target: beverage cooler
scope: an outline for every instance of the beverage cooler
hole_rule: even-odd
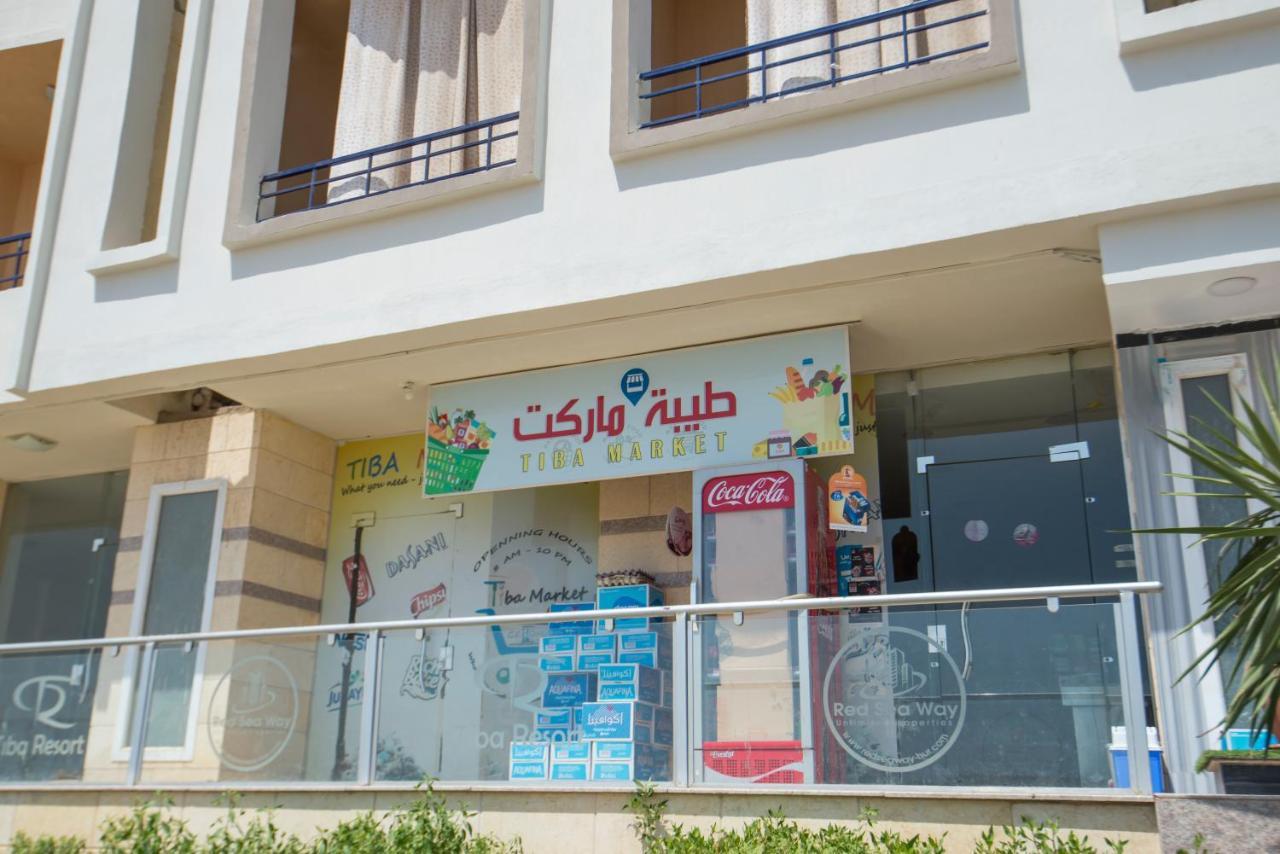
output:
[[[693,774],[695,781],[726,783],[795,783],[842,779],[843,753],[828,734],[822,711],[822,679],[838,647],[838,617],[827,613],[790,611],[746,614],[740,619],[724,615],[699,620],[692,638],[693,660],[691,670]],[[836,595],[825,491],[821,478],[803,460],[789,459],[740,467],[706,470],[694,473],[694,567],[691,601],[709,603]]]

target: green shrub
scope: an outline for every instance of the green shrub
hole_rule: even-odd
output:
[[[11,846],[11,854],[81,854],[87,849],[84,840],[69,836],[57,837],[49,835],[43,835],[33,838],[22,832],[18,832],[12,841]]]
[[[186,822],[166,814],[164,809],[172,806],[172,801],[137,802],[129,814],[109,819],[101,830],[99,840],[103,854],[194,854],[198,850],[196,837],[189,829]]]
[[[228,793],[222,800],[228,805],[227,813],[213,827],[205,843],[199,850],[204,854],[306,854],[307,848],[296,836],[282,832],[275,824],[273,809],[257,809],[251,814],[239,807],[240,797],[235,793]]]
[[[1014,827],[1004,826],[998,839],[993,828],[987,828],[973,854],[1098,854],[1098,849],[1074,832],[1070,832],[1064,837],[1055,822],[1036,823],[1024,817],[1021,825]],[[1122,840],[1116,841],[1104,838],[1105,852],[1112,854],[1123,854],[1128,843]]]

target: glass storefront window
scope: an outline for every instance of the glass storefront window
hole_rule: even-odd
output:
[[[112,473],[11,484],[7,488],[0,528],[0,644],[100,637],[104,633],[128,473]],[[0,780],[78,779],[82,773],[101,660],[98,650],[78,652],[7,655],[0,659]]]

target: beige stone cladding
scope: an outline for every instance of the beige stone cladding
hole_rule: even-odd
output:
[[[153,486],[194,481],[225,481],[226,493],[209,626],[212,631],[315,624],[319,619],[336,443],[266,411],[230,406],[210,416],[138,428],[135,438],[107,624],[108,637],[129,634],[134,627],[135,601]],[[253,640],[211,642],[196,650],[202,657],[195,681],[195,727],[184,750],[148,751],[141,781],[156,785],[243,779],[289,779],[301,773],[314,659],[321,640],[309,637],[268,642]],[[128,755],[121,743],[127,678],[137,658],[129,652],[104,658],[87,748],[86,781],[120,782]],[[275,698],[279,708],[267,715],[237,714],[235,697]]]
[[[876,811],[876,828],[911,835],[944,836],[947,852],[972,852],[986,828],[1018,824],[1025,818],[1057,821],[1063,829],[1085,836],[1097,849],[1104,849],[1104,839],[1127,840],[1126,854],[1159,854],[1161,846],[1152,799],[1054,796],[1025,799],[985,794],[949,796],[939,794],[757,791],[732,793],[721,791],[690,792],[664,789],[659,796],[668,801],[666,822],[691,827],[738,827],[774,809],[808,828],[834,823],[856,825],[863,810]],[[477,813],[472,820],[475,830],[508,839],[519,836],[528,854],[642,851],[632,826],[634,818],[623,809],[630,793],[621,789],[587,792],[488,789],[467,791],[440,786],[453,806],[466,805]],[[0,792],[0,851],[17,832],[76,834],[90,840],[104,819],[127,811],[137,798],[137,792],[9,792]],[[307,839],[365,810],[385,811],[414,800],[411,790],[328,791],[256,791],[243,794],[244,808],[274,808],[273,819],[280,829]],[[227,814],[225,804],[216,803],[216,793],[204,791],[171,792],[174,814],[188,822],[192,830],[202,835]]]
[[[676,505],[692,513],[692,474],[687,472],[604,481],[600,483],[600,513],[599,564],[601,572],[630,569],[640,569],[652,576],[658,586],[664,589],[668,604],[687,603],[691,569],[691,558],[677,556],[667,546],[666,522],[669,511]]]

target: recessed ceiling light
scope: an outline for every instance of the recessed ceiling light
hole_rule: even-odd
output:
[[[1235,276],[1221,279],[1213,282],[1207,286],[1207,292],[1211,295],[1219,297],[1227,297],[1239,295],[1248,292],[1256,286],[1258,279],[1248,276]]]
[[[7,441],[21,450],[33,452],[42,452],[49,451],[57,445],[57,441],[29,433],[8,436]]]

